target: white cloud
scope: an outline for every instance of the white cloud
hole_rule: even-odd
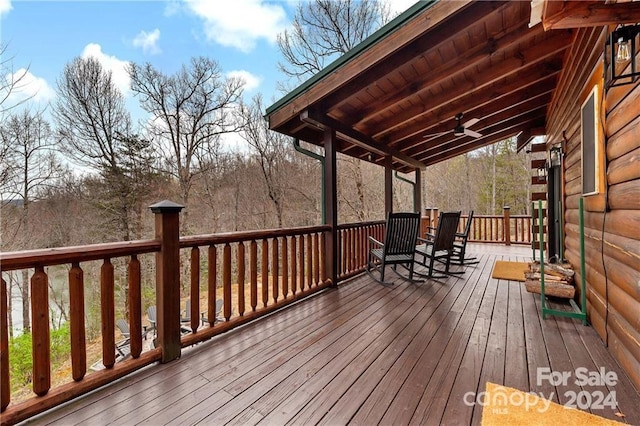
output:
[[[251,91],[257,88],[261,82],[261,78],[245,70],[234,70],[236,71],[231,71],[227,74],[229,78],[236,78],[242,80],[244,83],[244,89],[247,91]]]
[[[6,75],[6,81],[9,87],[14,83],[12,91],[6,100],[6,105],[9,106],[15,105],[28,100],[31,102],[43,103],[47,103],[55,97],[55,92],[45,79],[36,76],[25,68],[21,68],[14,73],[10,73]]]
[[[234,47],[246,52],[252,51],[258,39],[264,39],[271,43],[275,43],[278,33],[284,29],[287,23],[286,13],[282,6],[275,4],[266,4],[259,0],[236,0],[224,3],[224,7],[221,7],[219,2],[207,0],[186,0],[187,7],[198,16],[204,20],[204,32],[208,40],[227,46]]]
[[[133,40],[133,46],[138,47],[143,49],[143,53],[153,55],[158,54],[162,52],[158,45],[158,41],[160,37],[160,30],[157,28],[152,31],[148,33],[145,31],[141,31]]]
[[[93,57],[99,61],[103,67],[103,68],[112,72],[112,78],[115,84],[122,93],[126,96],[128,95],[130,88],[130,78],[126,68],[129,62],[121,60],[116,57],[105,54],[99,44],[91,43],[84,48],[81,56],[84,58]]]
[[[12,9],[11,0],[0,0],[0,18],[3,14],[4,15],[10,11]]]

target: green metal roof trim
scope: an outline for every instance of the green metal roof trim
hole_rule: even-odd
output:
[[[395,31],[402,25],[407,22],[416,15],[435,4],[439,0],[420,0],[404,12],[372,34],[351,50],[337,59],[312,77],[265,110],[267,115],[279,109],[321,80],[327,75],[331,73],[357,56]]]

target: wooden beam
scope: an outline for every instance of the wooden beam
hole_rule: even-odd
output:
[[[391,148],[356,130],[347,127],[336,120],[326,116],[322,116],[318,112],[307,109],[300,114],[301,120],[325,129],[333,129],[338,132],[349,138],[358,145],[385,155],[391,155],[399,161],[414,168],[424,168],[424,165],[418,161],[396,150]]]
[[[546,2],[549,3],[562,3],[562,8],[556,11],[552,16],[543,16],[543,26],[545,30],[590,27],[596,27],[607,26],[613,24],[627,24],[640,22],[640,3],[636,2],[606,4],[600,1],[568,1],[564,2]]]

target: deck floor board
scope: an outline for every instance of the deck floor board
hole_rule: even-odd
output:
[[[540,296],[526,292],[522,283],[490,278],[495,260],[528,261],[532,252],[529,248],[472,244],[469,251],[481,262],[468,268],[462,276],[416,283],[405,282],[389,271],[394,286],[380,286],[365,274],[243,327],[184,350],[181,359],[164,365],[153,365],[76,400],[29,420],[33,424],[212,424],[272,425],[325,424],[392,424],[396,425],[481,424],[482,406],[468,404],[469,396],[484,392],[487,382],[539,393],[561,403],[569,402],[565,392],[616,392],[617,408],[591,409],[593,414],[633,424],[640,424],[640,396],[591,326],[584,326],[577,320],[558,317],[540,318]],[[573,379],[565,386],[537,380],[540,367],[559,372],[573,372],[580,367],[593,371],[601,367],[618,375],[616,386],[578,386]],[[560,302],[553,301],[555,309],[569,309]]]

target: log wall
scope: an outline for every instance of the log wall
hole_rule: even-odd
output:
[[[638,389],[640,389],[640,113],[640,83],[603,90],[603,47],[607,31],[600,28],[585,28],[576,31],[574,45],[565,58],[564,68],[550,108],[547,124],[548,146],[563,143],[565,255],[577,272],[576,277],[580,283],[580,242],[578,220],[578,201],[581,196],[581,155],[580,108],[587,95],[595,85],[600,85],[599,96],[604,95],[601,107],[602,128],[604,136],[606,177],[601,194],[585,197],[585,246],[586,258],[587,310],[589,320],[618,361],[625,369]]]

